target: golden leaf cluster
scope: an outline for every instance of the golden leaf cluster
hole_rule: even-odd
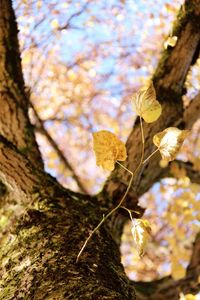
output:
[[[107,170],[112,171],[114,168],[116,161],[125,161],[127,156],[125,144],[117,138],[115,134],[105,130],[102,130],[97,132],[93,133],[93,147],[96,157],[96,164]],[[133,110],[148,123],[154,122],[160,117],[162,110],[160,103],[156,99],[156,93],[152,81],[147,88],[143,88],[138,93],[133,95],[132,102]],[[188,134],[188,130],[181,130],[174,127],[170,127],[154,135],[153,142],[160,152],[162,159],[165,163],[174,160],[185,138]],[[134,242],[140,258],[144,253],[150,236],[151,230],[150,226],[147,220],[137,219],[132,221],[132,233]],[[185,268],[180,263],[180,262],[173,257],[172,264],[172,275],[176,280],[185,276]]]
[[[180,169],[177,168],[175,174],[172,174],[177,177],[177,180],[173,187],[168,195],[168,199],[169,203],[164,217],[170,229],[170,232],[165,238],[169,245],[168,248],[170,250],[171,262],[171,271],[172,277],[176,280],[183,278],[185,275],[186,270],[186,266],[188,265],[191,254],[191,245],[193,242],[193,238],[199,230],[198,222],[200,214],[200,200],[199,202],[198,197],[200,190],[199,185],[190,182],[189,178],[185,176]],[[164,194],[169,192],[169,186],[163,187],[162,191]],[[180,171],[180,175],[178,172]]]

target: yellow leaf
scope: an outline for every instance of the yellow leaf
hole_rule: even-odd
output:
[[[171,47],[175,47],[175,46],[177,42],[178,37],[176,36],[169,36],[167,40],[164,44],[164,48],[167,49],[169,45]]]
[[[32,59],[32,55],[31,51],[25,51],[22,57],[23,64],[26,65],[30,63]]]
[[[37,1],[36,5],[37,9],[40,9],[42,6],[42,1]]]
[[[132,100],[132,106],[134,111],[146,121],[144,122],[150,123],[155,121],[160,117],[162,110],[162,108],[160,104],[156,99],[156,93],[152,81],[147,88],[140,89],[139,93],[134,94]]]
[[[189,294],[184,295],[183,293],[180,293],[180,297],[179,300],[196,300],[199,298],[195,295]]]
[[[171,272],[171,276],[172,274],[173,279],[178,280],[185,277],[186,273],[186,269],[175,259],[172,259]]]
[[[78,76],[71,68],[67,73],[68,79],[71,81],[73,81],[78,78],[76,77]]]
[[[159,163],[160,167],[162,168],[166,168],[168,165],[168,161],[167,161],[163,159],[161,159]]]
[[[161,154],[163,160],[170,161],[174,160],[184,140],[190,131],[186,130],[180,130],[177,128],[173,127],[169,127],[163,131],[154,135],[153,139],[153,143],[157,146]]]
[[[126,160],[127,155],[126,150],[124,143],[119,140],[114,134],[108,131],[104,130],[101,131],[93,133],[93,147],[96,157],[96,162],[97,166],[100,166],[107,170],[112,171],[114,168],[115,163],[117,160],[122,161]]]
[[[196,295],[188,294],[186,295],[185,296],[185,300],[197,300],[198,298],[198,296]]]
[[[136,248],[140,257],[144,255],[145,249],[150,236],[151,230],[151,228],[148,221],[147,220],[137,219],[133,221],[132,232],[133,237]]]
[[[51,22],[51,27],[52,25],[53,29],[57,29],[59,26],[58,20],[57,19],[53,19]]]

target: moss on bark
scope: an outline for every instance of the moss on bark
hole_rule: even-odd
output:
[[[115,299],[126,300],[134,299],[134,289],[130,286],[120,261],[120,255],[118,247],[110,234],[106,225],[100,229],[90,242],[82,255],[78,264],[75,263],[76,257],[90,230],[94,228],[101,218],[100,209],[97,204],[96,199],[62,190],[58,191],[58,186],[55,186],[55,192],[51,186],[51,195],[48,197],[46,188],[44,194],[37,194],[37,201],[34,205],[35,209],[29,209],[12,230],[12,234],[10,234],[1,249],[0,259],[2,263],[0,289],[0,299],[10,300],[13,299],[88,299]]]

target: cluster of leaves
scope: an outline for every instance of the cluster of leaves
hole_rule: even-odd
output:
[[[192,246],[194,238],[199,231],[200,207],[200,185],[191,182],[186,173],[185,169],[181,167],[175,161],[170,164],[171,173],[174,178],[167,178],[162,180],[160,184],[156,184],[149,193],[146,193],[140,200],[141,205],[147,208],[144,216],[149,222],[152,228],[151,239],[146,250],[146,254],[142,260],[135,254],[129,241],[131,237],[129,230],[130,223],[125,228],[126,235],[123,235],[122,254],[123,252],[123,262],[128,272],[133,279],[143,280],[145,271],[145,279],[149,280],[171,274],[174,279],[180,279],[184,277],[186,273],[186,268],[189,262],[191,255]],[[137,275],[132,271],[138,267]],[[190,135],[184,144],[186,146]],[[157,268],[153,268],[156,264]]]
[[[40,116],[51,135],[64,153],[65,157],[70,157],[73,167],[90,193],[98,191],[108,173],[96,168],[90,149],[91,138],[88,132],[96,130],[104,123],[124,140],[130,131],[133,119],[129,113],[129,102],[130,94],[145,82],[147,76],[151,75],[163,43],[168,34],[170,26],[176,12],[183,0],[177,0],[170,3],[166,0],[156,4],[147,4],[145,0],[139,2],[119,1],[103,2],[99,0],[79,1],[75,3],[71,1],[28,1],[14,0],[20,32],[20,42],[24,72],[27,84],[31,89],[31,98]],[[65,185],[74,189],[78,188],[71,178],[71,173],[63,164],[40,130],[37,130],[37,137],[44,155],[46,169],[51,172]],[[143,18],[150,21],[141,22]]]
[[[102,167],[107,170],[111,171],[115,168],[115,163],[121,161],[125,161],[127,157],[125,144],[121,141],[112,133],[105,130],[93,133],[93,147],[96,157],[96,161],[97,165]],[[132,100],[133,109],[138,115],[140,117],[141,127],[142,129],[142,118],[148,123],[155,122],[160,117],[162,110],[161,104],[157,101],[155,89],[151,81],[148,86],[143,88],[137,93],[133,95]],[[163,160],[167,162],[174,160],[184,140],[188,134],[188,130],[181,130],[174,127],[170,127],[154,135],[153,142],[159,150]],[[143,255],[150,235],[151,229],[147,220],[138,219],[133,221],[131,216],[132,224],[132,232],[134,241],[140,257]],[[149,159],[152,155],[143,162],[143,152],[142,154],[142,161],[139,165],[138,168]],[[128,170],[132,175],[136,175],[132,171]],[[126,194],[128,190],[130,186],[127,187]],[[141,133],[143,137],[143,128]]]

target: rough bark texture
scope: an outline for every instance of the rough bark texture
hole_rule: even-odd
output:
[[[37,166],[41,167],[43,166],[41,158],[34,136],[33,129],[28,118],[28,110],[29,104],[26,95],[21,66],[17,36],[17,28],[14,13],[11,7],[11,2],[1,0],[0,3],[0,108],[0,133],[16,146],[19,150],[25,153],[31,162]]]
[[[46,178],[45,183],[43,180],[43,190],[33,193],[35,199],[33,208],[27,210],[14,227],[4,242],[4,246],[1,252],[1,257],[2,267],[1,274],[2,278],[1,282],[0,299],[75,299],[134,299],[134,291],[133,287],[129,286],[129,282],[124,273],[123,268],[120,262],[120,255],[119,250],[106,227],[102,228],[98,234],[93,239],[78,264],[75,263],[76,257],[79,250],[86,235],[100,220],[102,213],[98,208],[95,199],[65,191],[51,179]]]
[[[16,24],[10,1],[6,0],[0,0],[0,153],[0,207],[3,220],[3,229],[0,235],[1,248],[0,253],[0,299],[11,300],[27,299],[42,300],[86,299],[109,300],[136,300],[135,289],[137,293],[137,299],[171,299],[177,300],[180,290],[188,292],[196,292],[198,288],[197,278],[199,273],[199,236],[196,239],[186,278],[180,281],[175,281],[170,277],[150,283],[133,283],[126,276],[120,261],[119,243],[121,230],[124,223],[123,217],[118,213],[96,233],[81,256],[79,263],[75,263],[77,254],[89,233],[98,223],[104,214],[114,207],[124,192],[128,181],[127,174],[118,168],[114,171],[101,194],[94,197],[71,192],[58,184],[56,180],[43,172],[40,156],[28,117],[28,99],[25,93],[18,48]],[[149,155],[153,149],[152,138],[155,133],[169,126],[191,127],[192,123],[198,118],[199,110],[193,116],[191,121],[189,114],[183,112],[182,97],[184,90],[184,82],[191,64],[195,62],[198,55],[200,39],[200,0],[194,0],[185,2],[185,7],[180,13],[174,32],[179,37],[175,48],[166,50],[155,74],[154,79],[158,99],[162,102],[163,114],[155,124],[144,126],[145,136],[145,156]],[[155,159],[146,164],[137,175],[127,199],[127,206],[143,213],[143,209],[138,206],[138,197],[146,191],[168,171],[159,168],[159,154]],[[140,150],[141,146],[139,122],[137,120],[127,142],[127,146],[129,158],[126,165],[133,170],[140,159]],[[199,177],[189,163],[188,172],[199,183]],[[188,108],[188,112],[194,112],[193,103],[200,102],[197,96]]]

